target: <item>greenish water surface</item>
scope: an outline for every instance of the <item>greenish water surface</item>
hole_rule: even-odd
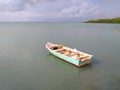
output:
[[[118,24],[94,24],[74,23],[0,23],[0,90],[120,90],[120,25]],[[93,55],[92,62],[91,64],[84,67],[78,68],[72,65],[62,61],[58,58],[57,58],[50,54],[49,53],[44,46],[48,41],[54,43],[62,44],[68,46],[72,48],[76,48],[79,50]],[[113,32],[114,28],[118,28],[118,32]]]

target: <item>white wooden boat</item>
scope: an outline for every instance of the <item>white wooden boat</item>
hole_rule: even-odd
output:
[[[45,47],[47,48],[49,52],[57,57],[61,58],[61,59],[70,63],[77,66],[82,66],[90,63],[91,61],[91,59],[93,56],[89,54],[79,51],[75,49],[70,48],[63,45],[55,44],[51,43],[47,42],[49,43],[46,43]]]

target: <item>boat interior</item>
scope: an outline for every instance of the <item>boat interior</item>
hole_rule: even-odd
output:
[[[69,48],[62,45],[54,45],[50,47],[51,50],[55,50],[57,52],[61,54],[65,54],[63,55],[68,56],[75,59],[83,61],[87,60],[91,57],[90,56],[79,52],[75,52],[74,50]]]

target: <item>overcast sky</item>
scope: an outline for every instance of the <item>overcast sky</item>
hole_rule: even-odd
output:
[[[0,22],[36,22],[72,22],[80,22],[91,19],[106,18],[120,17],[120,0],[0,0]]]

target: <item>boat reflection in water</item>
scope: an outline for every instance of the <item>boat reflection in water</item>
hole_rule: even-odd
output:
[[[81,67],[78,67],[74,65],[64,61],[61,59],[56,57],[51,54],[48,54],[48,56],[49,60],[55,63],[59,66],[67,70],[76,74],[79,74],[81,72],[89,69],[90,71],[91,67],[91,64],[86,65]]]

